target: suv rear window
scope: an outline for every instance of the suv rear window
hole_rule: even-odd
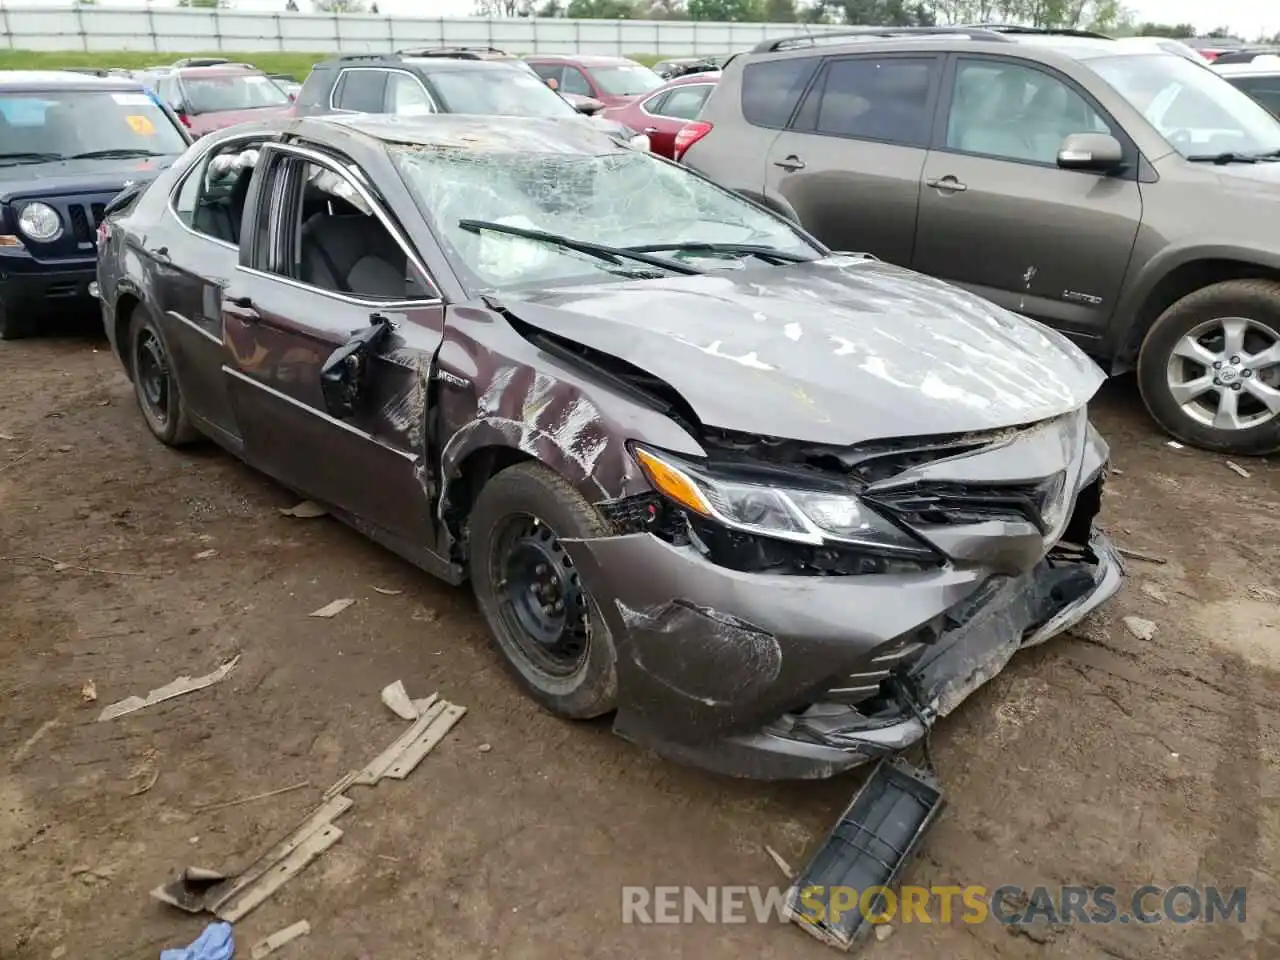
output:
[[[819,58],[793,58],[748,64],[744,69],[742,84],[742,114],[748,123],[758,126],[780,129],[786,126],[819,62]]]

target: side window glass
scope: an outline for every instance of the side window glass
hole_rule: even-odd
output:
[[[1231,82],[1274,115],[1280,118],[1280,75],[1272,76],[1241,78],[1229,78]]]
[[[383,93],[387,72],[373,69],[345,70],[335,95],[334,106],[345,111],[372,113],[381,113],[383,104]]]
[[[290,157],[289,163],[297,165],[294,174],[283,179],[283,187],[292,193],[292,201],[277,204],[276,248],[284,252],[277,271],[300,283],[328,292],[375,300],[426,299],[437,295],[419,274],[402,247],[347,177],[326,166]]]
[[[435,106],[419,81],[405,73],[388,73],[384,110],[392,114],[409,116],[436,113]]]
[[[744,119],[752,125],[780,129],[786,126],[820,61],[816,58],[794,58],[748,64],[744,69],[742,82],[741,107]]]
[[[535,71],[544,81],[553,79],[560,83],[562,71],[562,66],[558,64],[535,63],[531,65]]]
[[[173,201],[173,211],[180,221],[195,232],[237,247],[241,239],[241,227],[249,187],[258,158],[258,143],[240,141],[218,149],[205,159],[198,162],[187,175]]]
[[[670,92],[664,92],[649,98],[642,103],[642,108],[650,114],[659,115],[665,114],[665,105],[670,96]]]
[[[958,63],[947,125],[947,148],[1006,159],[1055,165],[1062,142],[1069,134],[1086,132],[1113,133],[1109,125],[1075,90],[1053,75],[1020,64],[962,60]]]
[[[927,146],[932,118],[928,110],[930,89],[937,62],[934,58],[868,58],[834,60],[829,63],[817,111],[815,130],[821,134],[875,140],[915,147]]]
[[[575,67],[565,67],[561,84],[561,92],[585,96],[593,96],[593,91],[584,74]]]
[[[694,120],[700,111],[710,90],[708,85],[698,84],[673,90],[668,97],[661,112],[665,115],[684,120]]]

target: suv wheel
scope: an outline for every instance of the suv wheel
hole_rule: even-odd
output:
[[[609,632],[559,538],[592,538],[610,533],[608,523],[569,483],[539,462],[514,465],[491,478],[482,489],[469,520],[469,572],[481,612],[506,663],[531,696],[554,714],[573,719],[596,717],[616,708],[616,654]]]
[[[144,306],[135,308],[130,331],[130,367],[137,401],[148,427],[157,439],[169,446],[181,446],[195,441],[200,436],[187,418],[184,402],[167,347],[158,326]]]
[[[17,316],[4,304],[0,302],[0,340],[15,340],[26,336],[29,332],[29,326],[24,319]]]
[[[1202,449],[1244,455],[1262,455],[1280,449],[1280,283],[1266,280],[1232,280],[1202,288],[1177,301],[1158,318],[1144,340],[1137,363],[1141,394],[1152,416],[1173,436]]]

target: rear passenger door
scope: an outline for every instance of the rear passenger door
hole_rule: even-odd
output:
[[[1030,62],[1000,57],[956,56],[949,68],[943,103],[935,132],[936,149],[929,154],[925,169],[913,268],[959,284],[1002,305],[1088,339],[1104,332],[1125,276],[1142,215],[1138,149],[1103,108],[1067,76]],[[1080,132],[1110,133],[1120,141],[1128,159],[1125,167],[1112,175],[1058,168],[1057,153],[1067,135]]]
[[[640,106],[646,125],[642,132],[649,136],[652,150],[662,156],[673,158],[675,137],[686,124],[696,118],[714,85],[710,83],[691,83],[678,86],[645,100]]]
[[[798,216],[803,226],[836,250],[867,252],[904,267],[912,262],[921,181],[940,83],[943,57],[936,55],[914,53],[827,57],[788,128],[775,139],[767,154],[766,193],[782,199]]]

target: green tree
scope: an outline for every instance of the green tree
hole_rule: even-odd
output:
[[[566,12],[567,17],[577,19],[635,19],[636,7],[634,0],[570,0]]]
[[[1196,28],[1190,23],[1174,24],[1167,24],[1151,22],[1143,22],[1136,25],[1134,35],[1163,37],[1175,39],[1184,39],[1196,36]]]
[[[561,0],[547,0],[536,11],[535,16],[541,18],[548,18],[563,17],[565,14],[565,9]]]
[[[362,13],[366,10],[364,0],[311,0],[316,12],[333,14],[350,13]]]
[[[688,0],[687,7],[688,17],[693,20],[724,22],[740,22],[760,19],[761,8],[755,0]]]
[[[225,8],[227,4],[226,0],[178,0],[178,7],[211,9],[218,8]]]

